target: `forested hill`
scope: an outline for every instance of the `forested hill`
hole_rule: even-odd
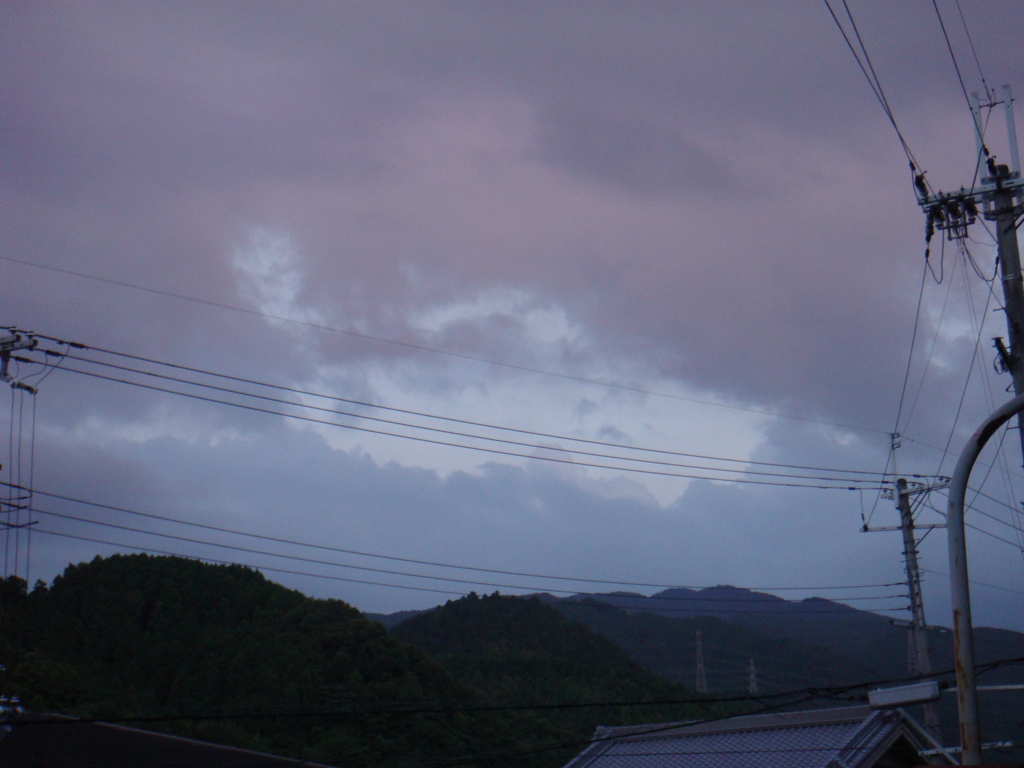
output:
[[[423,648],[444,664],[460,680],[465,681],[500,701],[570,705],[564,709],[549,709],[547,717],[584,738],[600,725],[691,719],[709,715],[713,710],[687,705],[654,705],[578,707],[590,702],[659,702],[693,700],[694,692],[688,687],[667,681],[643,669],[615,644],[538,600],[495,595],[480,597],[474,594],[404,620],[391,630],[395,636]]]
[[[185,735],[345,766],[416,766],[432,759],[489,751],[511,751],[564,739],[566,734],[527,712],[480,712],[493,700],[461,683],[423,652],[388,635],[386,630],[341,601],[312,599],[268,581],[258,572],[237,566],[214,566],[183,559],[137,555],[112,557],[70,567],[49,586],[27,592],[23,581],[8,578],[0,595],[0,661],[11,670],[6,686],[32,709],[116,718],[139,716],[184,716],[196,719],[163,721],[162,728]],[[560,760],[549,754],[544,759],[495,761],[494,765],[558,765]],[[430,714],[395,714],[395,710],[441,708],[461,711]],[[260,715],[256,717],[220,718],[223,714]]]

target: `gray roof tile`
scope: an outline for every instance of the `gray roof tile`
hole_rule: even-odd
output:
[[[881,752],[907,730],[903,713],[873,711],[865,707],[849,707],[837,709],[731,718],[707,723],[653,725],[598,729],[591,745],[566,768],[832,768],[838,766],[857,768],[872,764]]]

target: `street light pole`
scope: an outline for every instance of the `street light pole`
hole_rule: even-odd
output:
[[[978,715],[973,638],[964,520],[965,497],[970,473],[981,451],[995,432],[1012,417],[1024,412],[1024,395],[1018,395],[991,414],[971,437],[960,456],[950,481],[947,526],[958,706],[963,765],[981,765],[981,742]]]

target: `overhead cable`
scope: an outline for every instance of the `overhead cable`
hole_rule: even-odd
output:
[[[82,348],[92,351],[205,376],[286,392],[292,394],[362,407],[460,424],[562,441],[667,455],[749,465],[851,474],[876,475],[874,471],[837,469],[833,468],[711,456],[702,454],[622,444],[530,430],[407,409],[312,391],[154,359],[98,347],[76,344],[76,348]],[[108,367],[200,386],[209,386],[192,380],[170,377],[137,368],[123,367],[71,353],[64,357]],[[221,391],[229,391],[249,395],[245,392],[225,388]],[[40,338],[57,340],[40,334]],[[353,415],[363,418],[359,413]],[[300,406],[305,404],[293,403]]]
[[[146,518],[184,525],[211,531],[306,548],[397,562],[458,570],[560,581],[652,588],[700,590],[710,588],[705,586],[628,581],[536,573],[488,568],[394,556],[349,549],[273,536],[195,522],[82,499],[38,489],[33,489],[36,495]],[[872,589],[903,586],[902,582],[843,585],[769,586],[755,586],[736,587],[756,591],[827,591]]]
[[[347,583],[353,583],[391,588],[460,596],[465,596],[466,592],[366,580],[320,573],[299,571],[235,561],[219,559],[159,549],[149,546],[136,545],[55,531],[39,527],[36,532],[42,534],[147,553],[184,558],[219,565],[236,565],[258,571],[266,571]],[[816,609],[808,610],[796,608],[787,610],[787,614],[801,614],[818,615],[836,613],[846,614],[857,609],[845,606],[834,609]],[[700,611],[677,608],[662,608],[657,611],[663,613],[679,613],[691,615]],[[585,602],[573,603],[577,605],[605,609],[614,607],[596,600],[591,603]],[[731,609],[726,612],[732,614],[761,614],[765,611],[738,609]],[[905,608],[880,608],[870,611],[874,613],[904,612]]]
[[[885,434],[884,430],[855,425],[838,423],[813,418],[706,400],[607,381],[495,360],[413,343],[278,315],[134,284],[81,272],[0,255],[0,260],[46,271],[67,275],[200,304],[327,332],[341,334],[376,342],[525,372],[613,389],[765,416],[822,425],[842,429],[880,434]]]
[[[774,475],[778,480],[756,479],[745,477],[729,477],[668,471],[576,461],[554,456],[518,453],[513,451],[404,434],[307,416],[195,394],[63,366],[62,371],[192,399],[300,421],[390,437],[395,437],[428,444],[465,449],[492,454],[577,466],[657,476],[759,485],[827,490],[855,490],[860,487],[871,488],[877,487],[880,483],[852,478],[821,478],[819,482],[783,482],[781,478],[793,477],[781,473]],[[724,473],[738,470],[709,468],[704,471]],[[560,449],[539,445],[535,449],[556,451]],[[642,460],[614,457],[618,460],[637,461]],[[472,439],[481,439],[477,436],[466,435]]]

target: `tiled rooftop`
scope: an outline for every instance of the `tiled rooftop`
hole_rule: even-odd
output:
[[[656,725],[598,729],[593,743],[566,768],[735,768],[831,768],[836,765],[857,768],[871,764],[906,728],[902,715],[894,712],[874,712],[864,706],[838,709],[732,718],[705,723]]]

